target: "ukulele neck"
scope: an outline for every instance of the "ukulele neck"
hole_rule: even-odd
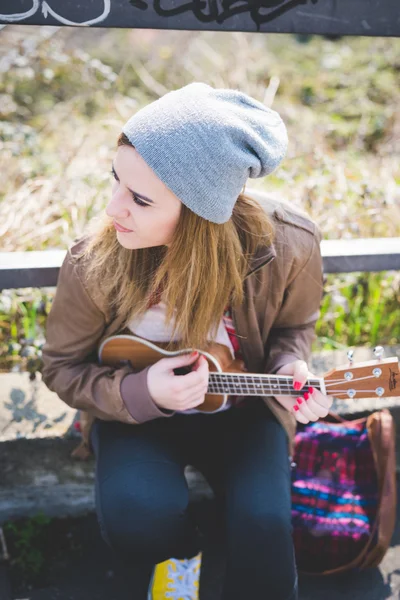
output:
[[[288,395],[296,397],[302,392],[293,389],[293,377],[289,377],[282,375],[269,375],[238,373],[228,373],[210,372],[207,394],[224,394],[246,396],[255,396]],[[312,387],[326,394],[325,387],[323,378],[312,377],[308,379],[302,389],[303,391],[307,391],[308,387]]]

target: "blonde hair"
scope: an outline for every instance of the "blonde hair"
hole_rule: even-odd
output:
[[[122,328],[127,327],[129,322],[144,313],[150,304],[159,301],[161,290],[166,304],[166,319],[172,326],[179,339],[178,348],[194,347],[204,350],[207,346],[209,332],[214,338],[226,305],[239,306],[244,300],[243,281],[249,269],[249,261],[258,247],[270,245],[274,236],[274,225],[258,202],[242,192],[234,205],[232,217],[226,223],[216,224],[201,218],[183,204],[171,245],[136,249],[126,249],[119,244],[111,218],[104,214],[90,223],[87,230],[88,242],[76,258],[85,260],[84,274],[88,287],[101,285],[101,290],[112,312],[122,318]],[[132,145],[123,133],[119,136],[117,145]]]

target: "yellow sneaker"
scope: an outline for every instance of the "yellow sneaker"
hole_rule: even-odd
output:
[[[201,560],[201,552],[198,555],[190,559],[170,559],[161,563],[157,564],[153,572],[153,576],[149,587],[148,600],[199,600],[199,583]]]

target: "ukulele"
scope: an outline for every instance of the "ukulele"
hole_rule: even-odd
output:
[[[232,358],[229,348],[222,344],[210,342],[206,350],[197,351],[207,359],[209,367],[209,380],[204,402],[195,409],[208,413],[217,412],[225,406],[229,395],[242,396],[266,396],[283,395],[298,396],[299,392],[293,389],[293,377],[282,375],[259,374],[247,372],[243,361]],[[373,351],[379,359],[356,364],[352,360],[352,351],[348,352],[349,365],[330,370],[322,377],[310,377],[304,385],[314,387],[326,395],[331,395],[338,399],[353,398],[388,397],[399,395],[399,361],[397,357],[382,359],[383,348],[379,346]],[[136,335],[117,335],[106,338],[98,349],[99,363],[118,367],[129,363],[135,371],[141,370],[163,358],[189,353],[196,349],[175,349],[177,342],[169,343],[170,350],[166,350],[167,342],[151,342]],[[191,371],[191,366],[174,369],[175,375],[183,375]]]

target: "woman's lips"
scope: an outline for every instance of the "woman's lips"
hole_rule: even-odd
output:
[[[122,232],[131,232],[134,230],[130,230],[125,228],[120,225],[115,221],[113,223],[115,228],[119,231]]]

